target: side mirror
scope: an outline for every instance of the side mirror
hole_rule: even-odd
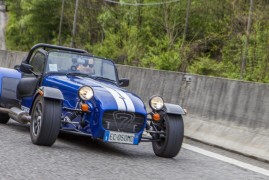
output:
[[[32,66],[28,64],[22,63],[20,66],[20,71],[28,74],[32,74],[33,72],[33,66]]]
[[[119,82],[119,86],[121,87],[125,87],[129,86],[129,79],[123,78],[124,79],[120,79]]]

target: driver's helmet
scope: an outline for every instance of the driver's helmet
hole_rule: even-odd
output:
[[[79,65],[77,69],[78,70],[83,72],[92,73],[94,72],[93,66],[94,68],[94,63],[93,58],[89,57],[91,58],[87,58],[81,59],[77,62],[79,62]]]

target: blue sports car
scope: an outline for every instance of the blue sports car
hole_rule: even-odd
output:
[[[93,56],[84,50],[46,44],[37,44],[31,48],[27,56],[20,65],[15,66],[14,69],[0,68],[0,123],[7,123],[10,118],[22,124],[30,123],[30,134],[33,144],[46,146],[50,146],[54,144],[60,131],[68,132],[90,136],[94,139],[98,139],[105,142],[114,143],[121,143],[137,145],[141,142],[152,142],[153,150],[157,156],[170,158],[176,156],[180,150],[184,135],[184,128],[182,116],[185,112],[179,105],[165,103],[161,97],[157,96],[152,96],[149,101],[150,112],[147,112],[144,104],[138,96],[122,88],[129,85],[129,79],[119,79],[115,64],[109,59]]]

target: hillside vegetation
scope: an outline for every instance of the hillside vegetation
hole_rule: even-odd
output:
[[[78,5],[76,31],[73,41],[74,47],[86,49],[93,54],[114,59],[116,63],[191,73],[260,82],[269,82],[269,0],[147,0],[115,0],[114,3],[103,0],[79,0]],[[64,6],[61,35],[59,39],[59,33],[62,5],[63,0],[7,0],[9,20],[6,30],[6,38],[7,48],[13,50],[27,51],[33,45],[41,42],[71,46],[76,0],[64,0]]]

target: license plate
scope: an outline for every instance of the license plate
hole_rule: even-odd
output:
[[[123,143],[128,144],[134,144],[135,136],[135,134],[129,133],[120,132],[112,131],[106,131],[104,137],[104,141],[109,142]]]

